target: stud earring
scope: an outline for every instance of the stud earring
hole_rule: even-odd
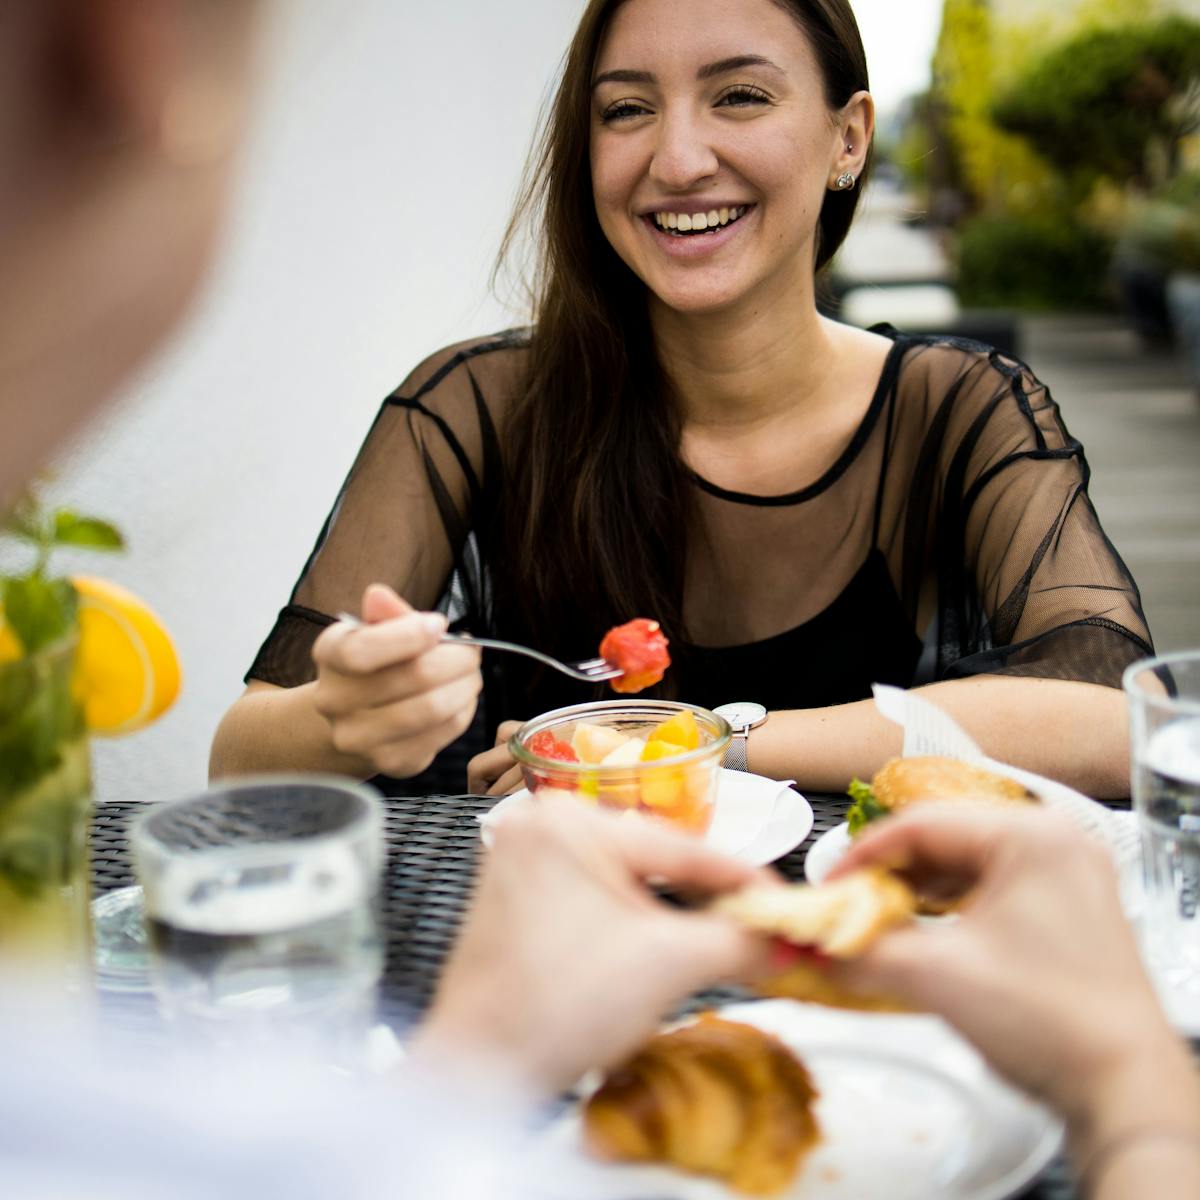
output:
[[[854,188],[856,182],[856,178],[851,172],[847,171],[838,177],[835,183],[836,190],[845,191]]]

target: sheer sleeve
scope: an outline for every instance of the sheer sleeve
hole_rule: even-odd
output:
[[[976,355],[955,381],[948,396],[940,459],[942,499],[937,537],[938,615],[938,677],[943,678],[989,673],[1077,680],[1118,687],[1124,667],[1153,650],[1136,583],[1103,531],[1087,492],[1089,469],[1080,443],[1071,437],[1047,388],[1025,366],[993,352]]]
[[[311,650],[318,633],[342,610],[358,612],[364,588],[371,582],[386,582],[416,607],[445,611],[452,618],[466,616],[483,605],[481,574],[471,556],[472,532],[498,470],[497,423],[514,389],[525,356],[523,335],[510,333],[444,350],[421,364],[381,406],[288,602],[245,676],[290,688],[314,678]]]

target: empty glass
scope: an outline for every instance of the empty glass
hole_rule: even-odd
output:
[[[1128,669],[1123,682],[1130,701],[1133,791],[1141,842],[1145,899],[1141,929],[1144,954],[1168,1012],[1179,1026],[1200,1034],[1200,650],[1139,662]]]
[[[163,1014],[180,1032],[208,1044],[273,1043],[333,1056],[356,1055],[374,1018],[376,990],[383,964],[377,909],[383,850],[381,805],[375,793],[363,785],[330,776],[278,776],[231,781],[193,798],[158,807],[139,819],[130,833],[135,865],[142,887],[154,985]]]

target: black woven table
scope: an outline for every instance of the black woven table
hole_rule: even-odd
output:
[[[387,950],[382,992],[385,1008],[417,1016],[429,1005],[439,973],[465,912],[474,883],[480,839],[477,817],[491,809],[495,799],[467,796],[386,798],[387,865],[382,898],[382,914]],[[135,803],[98,804],[93,818],[91,844],[94,891],[98,894],[134,883],[126,835],[129,819],[144,807]],[[774,864],[788,879],[802,880],[805,855],[815,839],[845,819],[846,796],[807,795],[814,812],[814,828],[803,844]],[[1072,1200],[1075,1194],[1065,1162],[1058,1158],[1031,1189],[1021,1195],[1027,1200]],[[695,999],[694,1008],[737,997],[735,993],[711,992]]]

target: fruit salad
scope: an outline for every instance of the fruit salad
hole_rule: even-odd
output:
[[[706,831],[712,819],[718,770],[728,736],[720,719],[701,710],[664,702],[610,702],[563,711],[580,715],[516,735],[516,753],[531,792],[543,795],[558,791],[606,808],[646,813],[698,834]]]

